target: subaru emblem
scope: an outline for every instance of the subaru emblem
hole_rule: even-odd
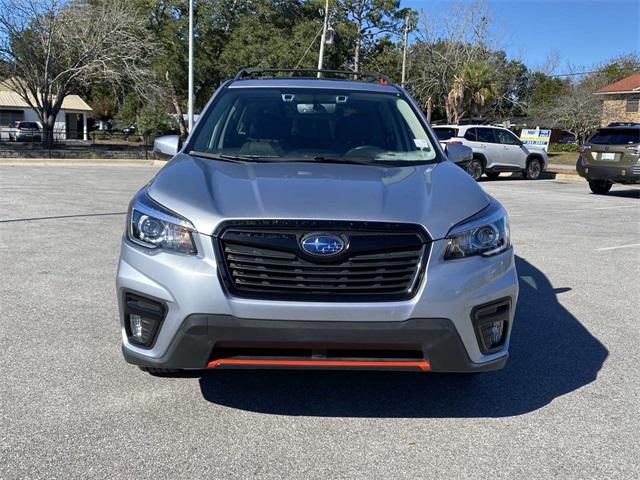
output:
[[[303,251],[311,255],[318,256],[330,256],[340,254],[345,248],[345,242],[340,238],[336,236],[328,234],[312,234],[305,237],[301,240],[301,246]]]

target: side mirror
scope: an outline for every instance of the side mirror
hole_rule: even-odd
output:
[[[169,159],[177,154],[181,147],[181,140],[179,135],[166,135],[156,138],[154,141],[154,149],[153,149],[157,156],[163,159]]]
[[[449,160],[457,164],[463,164],[468,162],[473,159],[473,150],[465,145],[452,143],[454,144],[446,144],[445,152]]]

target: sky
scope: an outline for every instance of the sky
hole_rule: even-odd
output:
[[[519,59],[532,69],[543,67],[550,52],[555,51],[560,56],[554,74],[565,73],[569,67],[589,67],[603,62],[623,53],[640,52],[640,0],[484,0],[488,7],[498,47],[506,51],[509,59]],[[419,10],[424,9],[440,14],[456,3],[470,4],[473,0],[402,0],[402,6]]]

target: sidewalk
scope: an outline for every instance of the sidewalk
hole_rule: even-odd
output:
[[[547,170],[552,171],[560,171],[563,173],[568,173],[572,172],[576,174],[577,174],[575,165],[565,164],[559,164],[549,163],[548,166]]]

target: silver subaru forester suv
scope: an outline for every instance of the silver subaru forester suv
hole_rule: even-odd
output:
[[[499,369],[506,363],[518,288],[507,215],[502,206],[452,162],[472,153],[461,145],[446,156],[418,106],[405,90],[378,74],[361,74],[353,81],[354,72],[316,71],[243,70],[216,90],[184,146],[176,137],[162,137],[155,143],[158,153],[174,157],[135,196],[130,205],[117,274],[117,289],[125,360],[152,373],[169,373],[182,369],[269,368],[381,369],[450,372],[478,372]]]

